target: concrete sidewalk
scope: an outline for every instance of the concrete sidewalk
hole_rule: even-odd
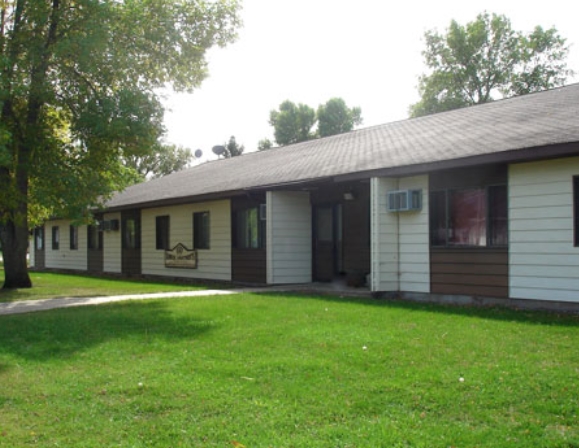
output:
[[[245,291],[239,290],[235,291],[231,290],[203,290],[201,291],[187,291],[160,293],[125,295],[93,297],[82,297],[60,298],[10,302],[0,303],[0,315],[4,315],[26,313],[61,308],[102,304],[130,300],[158,299],[167,298],[225,295],[237,294]]]
[[[338,295],[342,297],[346,296],[357,297],[370,297],[372,293],[368,289],[347,287],[343,284],[327,283],[309,283],[303,284],[281,285],[239,288],[228,290],[205,290],[159,293],[92,297],[76,297],[10,302],[0,302],[0,315],[19,314],[61,308],[90,305],[96,305],[127,300],[159,299],[185,297],[196,297],[250,293],[294,292],[305,293]]]

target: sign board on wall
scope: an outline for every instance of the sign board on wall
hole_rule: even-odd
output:
[[[181,242],[172,249],[165,251],[165,267],[172,268],[176,268],[197,269],[197,251],[188,249]]]

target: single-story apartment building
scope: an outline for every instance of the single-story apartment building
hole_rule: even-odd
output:
[[[342,276],[377,293],[411,298],[462,301],[484,300],[535,306],[571,307],[579,298],[579,83],[568,86],[448,112],[376,126],[283,147],[210,162],[128,188],[114,196],[96,216],[99,225],[75,227],[66,219],[51,220],[34,232],[31,254],[32,267],[119,274],[176,277],[269,285],[326,282]]]

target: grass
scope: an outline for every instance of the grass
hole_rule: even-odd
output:
[[[230,296],[123,303],[0,317],[0,407],[0,446],[73,447],[373,447],[579,447],[579,317],[493,309],[458,308],[368,300],[272,294]]]
[[[29,272],[34,287],[29,289],[4,290],[0,289],[0,302],[8,302],[26,300],[36,300],[60,297],[86,297],[105,296],[140,293],[138,294],[161,292],[166,292],[201,289],[205,289],[204,287],[185,284],[178,284],[160,281],[150,281],[104,278],[82,275],[67,275],[44,272]],[[4,270],[0,265],[0,287],[4,280]]]

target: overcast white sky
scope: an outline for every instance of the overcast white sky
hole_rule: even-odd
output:
[[[453,18],[462,24],[475,19],[477,14],[486,11],[507,15],[515,30],[530,31],[538,24],[547,29],[554,25],[572,46],[568,61],[569,67],[579,72],[579,2],[572,0],[553,0],[549,2],[534,0],[489,0],[477,2],[467,0],[407,1],[392,2],[381,0],[243,0],[242,18],[245,25],[239,31],[239,40],[224,49],[211,50],[209,57],[209,76],[194,94],[172,94],[165,102],[167,109],[165,120],[168,142],[204,151],[202,161],[214,157],[210,150],[214,145],[223,144],[232,135],[249,151],[255,150],[260,139],[273,137],[272,127],[268,124],[269,112],[286,99],[315,107],[333,97],[342,97],[348,105],[361,107],[365,127],[408,118],[408,106],[417,101],[417,77],[425,71],[421,53],[424,48],[424,31],[435,28],[443,33]]]

